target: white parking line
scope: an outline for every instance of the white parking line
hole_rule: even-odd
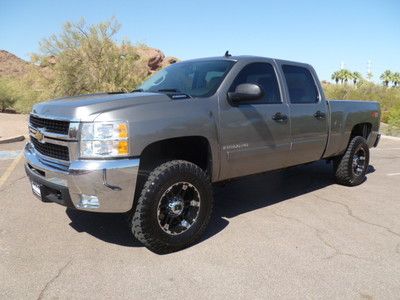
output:
[[[400,173],[391,173],[387,174],[387,176],[399,176],[400,174]]]
[[[391,140],[395,140],[400,141],[400,137],[396,137],[384,135],[383,135],[380,137]]]
[[[400,147],[396,148],[381,148],[377,147],[379,148],[373,148],[373,150],[400,150]]]
[[[0,189],[12,173],[23,156],[23,155],[22,151],[13,161],[10,166],[6,169],[5,173],[0,177]]]
[[[13,151],[0,151],[0,160],[9,160],[17,158],[18,156],[21,152],[21,150],[17,150]]]

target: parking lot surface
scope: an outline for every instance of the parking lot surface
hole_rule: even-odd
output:
[[[0,205],[0,298],[83,298],[87,299],[104,298],[193,298],[200,299],[223,298],[278,298],[397,299],[400,294],[400,140],[382,139],[378,149],[371,149],[371,165],[366,182],[357,187],[345,187],[334,184],[330,165],[320,162],[245,178],[230,183],[223,187],[215,187],[215,211],[205,237],[196,245],[176,253],[160,256],[149,251],[133,239],[122,215],[88,213],[69,210],[56,204],[42,203],[32,195],[31,188],[23,169],[23,160],[20,155],[24,142],[0,146]]]

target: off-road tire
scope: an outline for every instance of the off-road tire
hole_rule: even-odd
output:
[[[334,165],[335,181],[339,184],[347,186],[355,186],[360,184],[364,182],[367,171],[368,171],[370,154],[369,153],[369,148],[365,139],[360,136],[355,136],[350,142],[344,154],[336,158],[333,163]],[[353,170],[353,159],[356,153],[361,147],[365,151],[365,166],[361,174],[356,175]]]
[[[177,251],[192,245],[197,242],[204,232],[209,222],[212,213],[213,203],[212,190],[210,181],[206,174],[201,168],[194,164],[183,160],[174,160],[162,164],[155,168],[150,174],[144,185],[136,205],[131,222],[131,229],[134,236],[150,250],[159,254],[164,254]],[[188,230],[178,235],[172,235],[165,232],[159,225],[157,215],[158,205],[161,198],[165,191],[171,186],[178,182],[187,182],[196,187],[200,195],[200,206],[197,219]]]

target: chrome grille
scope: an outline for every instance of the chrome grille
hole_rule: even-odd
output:
[[[34,146],[34,147],[37,151],[43,155],[53,158],[66,161],[69,161],[69,150],[67,146],[60,145],[48,143],[42,143],[38,141],[38,140],[31,136],[31,141]]]
[[[68,135],[69,126],[70,122],[66,121],[55,120],[37,117],[33,115],[30,115],[30,123],[33,127],[38,128],[45,128],[46,131],[49,132],[60,134]]]

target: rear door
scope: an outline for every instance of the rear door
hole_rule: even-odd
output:
[[[291,129],[292,149],[289,158],[289,165],[296,165],[321,159],[326,146],[328,126],[327,119],[327,105],[319,91],[316,80],[316,74],[307,66],[302,64],[282,63],[281,68],[286,84],[289,106],[291,122]]]
[[[253,62],[240,66],[238,73],[231,82],[227,91],[234,91],[237,85],[244,83],[253,83],[259,85],[264,93],[264,97],[251,103],[242,104],[234,107],[229,103],[226,93],[222,93],[222,98],[220,102],[220,127],[222,148],[221,153],[221,179],[231,178],[271,170],[285,166],[290,149],[290,125],[288,104],[284,103],[277,75],[275,62],[271,61],[267,62]],[[239,64],[234,67],[239,69]]]

